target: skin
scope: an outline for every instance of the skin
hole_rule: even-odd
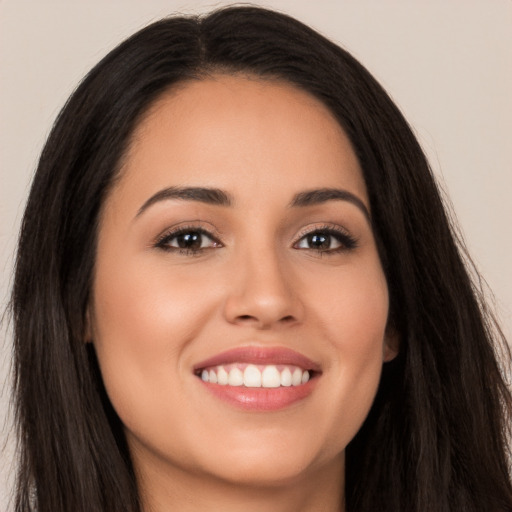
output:
[[[118,181],[104,204],[100,226],[92,300],[89,313],[90,329],[108,395],[124,425],[145,509],[157,512],[167,510],[338,511],[343,509],[344,450],[364,421],[376,393],[383,362],[395,356],[393,338],[387,335],[388,291],[369,220],[359,206],[349,200],[332,200],[304,207],[289,207],[295,193],[329,187],[348,191],[370,209],[360,166],[345,134],[328,109],[312,96],[290,85],[248,77],[221,75],[180,85],[158,100],[137,127]],[[288,347],[321,364],[322,372],[310,396],[279,411],[258,412],[242,410],[211,395],[193,372],[194,365],[221,352],[240,346]],[[142,206],[155,194],[168,187],[213,187],[225,191],[233,200],[230,206],[176,199],[155,201],[138,214]],[[211,232],[197,253],[162,248],[156,242],[177,226]],[[308,243],[304,234],[327,227],[349,233],[357,245],[349,248],[331,238],[332,248],[322,251]]]

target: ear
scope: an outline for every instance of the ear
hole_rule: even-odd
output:
[[[88,306],[85,313],[85,323],[84,334],[83,339],[84,343],[92,343],[93,338],[92,333],[92,314],[90,310],[90,306]]]
[[[398,332],[391,326],[387,326],[386,333],[383,346],[383,362],[388,362],[393,360],[399,353],[400,339]]]

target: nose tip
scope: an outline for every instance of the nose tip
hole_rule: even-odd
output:
[[[292,284],[293,280],[288,272],[282,272],[279,264],[275,261],[261,259],[253,265],[246,261],[242,268],[232,269],[231,289],[225,303],[225,316],[228,322],[239,325],[250,326],[260,329],[267,329],[294,324],[300,322],[303,312],[302,305]]]

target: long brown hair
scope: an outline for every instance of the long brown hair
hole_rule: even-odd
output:
[[[316,96],[329,107],[349,137],[362,166],[374,218],[373,227],[390,292],[390,325],[400,334],[400,355],[384,369],[377,397],[363,427],[347,448],[345,493],[347,512],[512,511],[512,488],[507,457],[512,415],[512,399],[498,366],[496,350],[506,351],[506,342],[482,303],[480,294],[464,266],[463,249],[451,227],[427,162],[405,119],[381,87],[353,57],[306,26],[288,16],[260,8],[238,7],[222,9],[204,17],[174,17],[149,25],[114,49],[87,75],[60,114],[43,150],[22,223],[12,300],[15,353],[15,400],[20,452],[16,500],[16,512],[135,512],[141,510],[135,480],[120,421],[105,395],[92,344],[84,344],[85,313],[90,296],[99,213],[106,194],[115,180],[130,137],[140,117],[162,93],[181,81],[199,79],[211,72],[246,73],[288,81]]]

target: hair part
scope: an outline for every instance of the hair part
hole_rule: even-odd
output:
[[[102,205],[118,177],[135,128],[160,95],[181,84],[223,72],[286,81],[316,96],[332,111],[350,140],[362,167],[373,214],[373,227],[390,294],[390,325],[400,336],[400,353],[394,361],[385,364],[378,395],[360,432],[347,448],[345,493],[347,511],[504,511],[512,509],[512,490],[507,457],[512,415],[512,398],[499,369],[495,351],[507,346],[492,317],[479,303],[479,292],[469,277],[447,217],[430,168],[408,124],[383,89],[353,57],[305,25],[285,15],[255,7],[223,8],[204,17],[174,17],[151,24],[115,48],[88,74],[61,111],[44,148],[32,186],[21,230],[12,299],[15,358],[15,403],[20,449],[16,512],[137,511],[141,509],[134,472],[120,422],[104,390],[92,344],[86,342],[86,313],[92,291],[97,233]]]

